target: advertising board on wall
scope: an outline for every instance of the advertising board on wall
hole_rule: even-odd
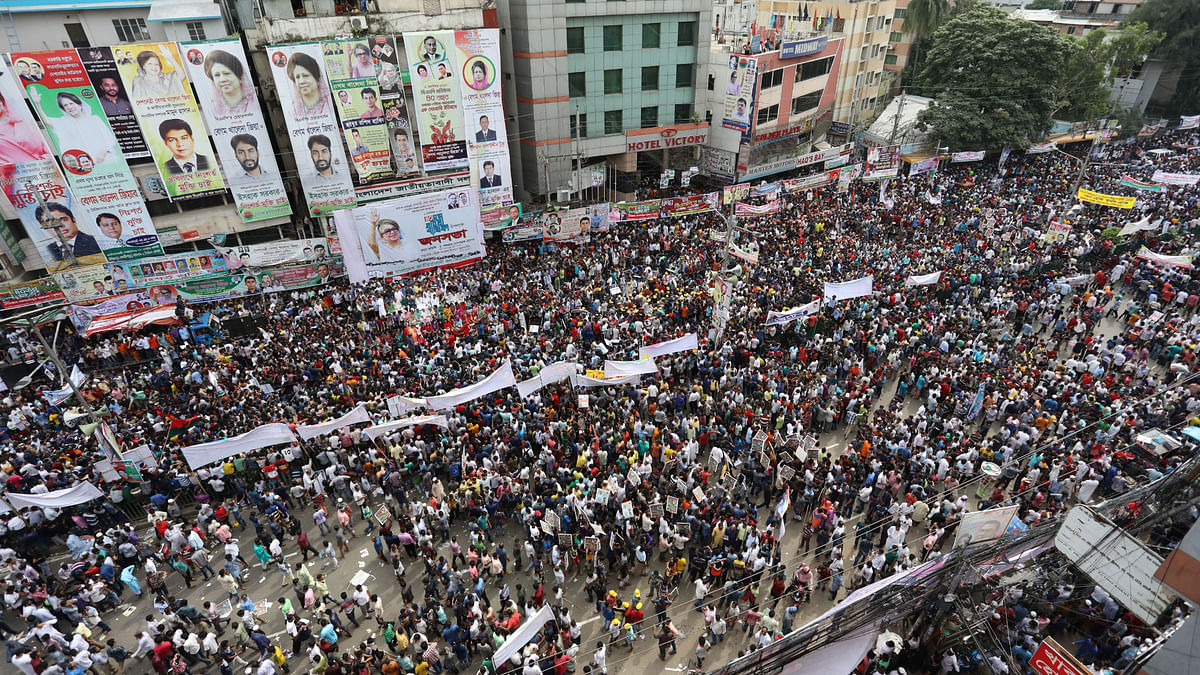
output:
[[[741,132],[745,138],[751,127],[751,116],[754,110],[754,99],[757,82],[758,66],[758,58],[736,54],[730,56],[727,79],[722,83],[725,92],[724,101],[723,127]]]

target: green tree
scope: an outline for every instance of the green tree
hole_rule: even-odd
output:
[[[912,57],[908,62],[915,68],[918,62],[920,49],[923,42],[932,36],[935,32],[950,16],[951,8],[949,0],[912,0],[907,8],[904,20],[903,29],[905,33],[913,35]]]
[[[1110,109],[1110,92],[1107,86],[1107,63],[1109,59],[1105,42],[1107,35],[1105,29],[1099,28],[1091,31],[1081,38],[1073,40],[1072,50],[1067,60],[1061,77],[1056,80],[1054,89],[1055,101],[1054,118],[1069,121],[1082,121],[1098,118]]]
[[[1193,114],[1200,109],[1200,78],[1196,75],[1200,70],[1200,20],[1200,0],[1147,0],[1130,15],[1130,20],[1147,23],[1149,29],[1163,33],[1164,38],[1151,54],[1155,58],[1165,61],[1181,72],[1175,92],[1164,112],[1168,114]]]
[[[1061,10],[1063,6],[1063,2],[1060,0],[1034,0],[1025,6],[1026,9],[1037,10],[1042,10],[1046,9],[1051,10]]]
[[[1070,39],[1049,28],[1028,21],[1011,19],[998,10],[988,6],[977,6],[947,22],[934,33],[932,46],[920,71],[918,93],[935,98],[938,103],[921,112],[918,119],[923,129],[932,128],[939,142],[956,150],[997,149],[1006,145],[1023,148],[1040,140],[1051,125],[1051,116],[1057,107],[1057,85],[1075,46]]]

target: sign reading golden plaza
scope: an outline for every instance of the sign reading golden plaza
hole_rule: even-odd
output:
[[[634,152],[700,145],[707,143],[708,123],[696,123],[625,131],[627,152]]]

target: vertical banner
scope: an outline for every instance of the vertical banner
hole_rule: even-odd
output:
[[[131,97],[130,101],[140,123],[146,142],[172,201],[206,197],[224,193],[225,186],[210,144],[208,129],[202,120],[176,45],[173,41],[130,45],[123,48],[125,53],[133,52],[132,63],[126,56],[117,61],[117,68]]]
[[[322,69],[323,54],[317,42],[271,47],[267,48],[281,107],[287,120],[295,161],[311,215],[326,215],[335,210],[354,206],[357,199],[350,178],[339,126],[333,112],[333,105]]]
[[[142,195],[124,157],[94,89],[75,49],[11,54],[15,68],[41,71],[40,79],[25,81],[28,95],[61,159],[75,201],[47,200],[47,206],[58,223],[58,228],[80,264],[103,262],[100,253],[111,262],[162,254],[162,248]],[[55,267],[51,262],[69,262],[69,257],[56,237],[54,241],[41,248],[50,268]],[[42,175],[48,179],[51,173],[42,169]]]
[[[757,76],[757,59],[753,57],[731,55],[729,61],[729,78],[725,83],[724,115],[722,121],[722,127],[749,134]]]
[[[384,109],[381,104],[376,64],[367,39],[322,42],[322,50],[327,76],[351,163],[357,177],[357,185],[369,184],[394,177]]]
[[[340,219],[338,229],[344,248],[359,246],[368,277],[383,277],[475,261],[485,255],[482,230],[479,226],[479,209],[469,192],[465,204],[452,192],[437,192],[385,201],[353,209],[354,242],[348,241]],[[356,255],[346,254],[347,266],[352,266]]]
[[[433,31],[417,33],[407,33],[403,35],[413,89],[416,114],[422,140],[422,162],[425,171],[469,167],[461,104],[461,99],[453,52],[455,31]]]
[[[247,223],[290,215],[291,206],[282,182],[270,138],[255,91],[247,60],[240,39],[232,38],[219,41],[180,43],[197,97],[203,102],[203,112],[240,216]]]
[[[498,29],[475,29],[455,32],[456,72],[460,82],[462,109],[468,143],[470,161],[477,166],[479,181],[480,206],[512,203],[513,192],[501,87]]]
[[[377,73],[377,82],[382,102],[391,152],[395,160],[396,172],[398,176],[409,176],[418,173],[415,149],[412,136],[411,119],[407,106],[400,74],[399,55],[394,35],[375,35],[370,40],[371,52],[375,60]]]
[[[126,159],[134,159],[150,157],[150,152],[144,140],[126,90],[123,85],[114,58],[114,50],[126,58],[122,49],[113,50],[103,47],[92,47],[78,50],[79,56],[91,82],[99,97],[100,103]]]

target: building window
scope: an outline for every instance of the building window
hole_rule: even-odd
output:
[[[897,65],[898,59],[897,55],[887,55],[885,58],[885,65]]]
[[[798,114],[814,108],[818,106],[822,97],[823,91],[818,91],[800,96],[792,100],[791,111],[792,114]]]
[[[568,88],[570,97],[586,97],[587,93],[586,80],[586,73],[582,72],[568,73]]]
[[[641,68],[641,89],[644,91],[653,91],[659,89],[659,66],[646,66]]]
[[[606,95],[622,93],[622,69],[610,69],[604,71],[604,92]]]
[[[779,86],[783,80],[783,69],[779,69],[775,70],[769,71],[762,75],[761,89],[763,90]]]
[[[565,0],[566,3],[582,3],[586,0]]]
[[[685,103],[681,104],[676,104],[674,108],[674,124],[685,124],[691,122],[692,107],[690,103]]]
[[[604,117],[605,135],[623,133],[622,120],[622,111],[618,110],[604,112]]]
[[[676,88],[690,88],[694,85],[693,76],[693,68],[691,64],[680,64],[676,66]]]
[[[694,46],[696,43],[696,35],[697,23],[694,21],[687,21],[678,23],[678,35],[677,46]]]
[[[574,27],[566,29],[567,54],[580,54],[585,53],[585,39],[583,27]]]
[[[898,43],[902,42],[903,38],[903,33],[894,31],[889,34],[889,41],[894,43]]]
[[[712,123],[713,115],[711,110],[707,110],[705,114],[705,121],[710,124]]]
[[[147,27],[146,20],[139,18],[132,19],[116,19],[112,20],[119,42],[136,42],[147,41],[151,39]]]
[[[1078,29],[1074,26],[1070,26],[1067,30],[1067,34],[1075,34],[1077,30]]]
[[[186,27],[190,40],[197,41],[206,40],[206,36],[204,26],[202,22],[187,22]]]
[[[620,51],[622,48],[622,25],[609,25],[603,27],[603,48],[605,52],[614,51]]]
[[[660,44],[660,23],[648,23],[642,25],[642,48],[646,49],[659,48]]]
[[[757,124],[762,125],[778,119],[778,115],[779,105],[774,105],[759,109],[757,116]]]
[[[797,68],[795,81],[799,82],[828,74],[831,68],[833,57],[829,57],[819,60],[807,62]]]
[[[647,106],[641,108],[640,115],[640,128],[652,128],[658,126],[658,106]]]
[[[570,123],[572,138],[577,136],[582,138],[587,137],[587,117],[586,113],[578,113],[571,116],[571,123]]]
[[[897,8],[893,14],[894,19],[904,19],[906,15],[906,8]]]
[[[708,80],[707,87],[708,91],[714,91],[715,85],[715,76],[711,72],[708,76]]]

